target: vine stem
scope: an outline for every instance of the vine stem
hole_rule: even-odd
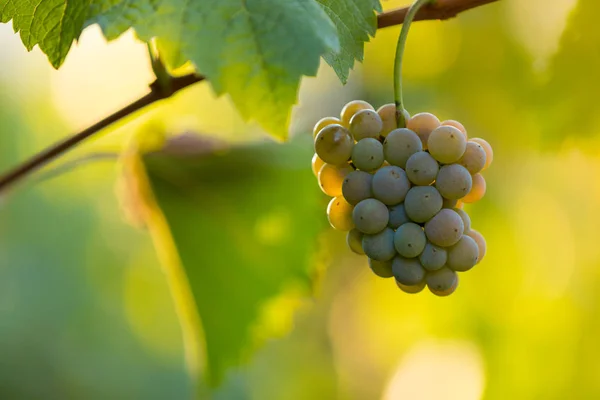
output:
[[[153,103],[170,97],[180,90],[206,79],[202,76],[197,74],[189,74],[179,77],[166,76],[157,77],[156,81],[150,85],[151,92],[109,116],[82,131],[67,137],[42,151],[11,170],[0,176],[0,193],[38,169],[45,165],[103,129],[122,119],[129,116]],[[434,6],[424,7],[410,20],[443,20],[451,18],[464,11],[494,2],[499,0],[437,0]],[[403,24],[411,7],[404,7],[377,15],[378,28],[383,28]]]
[[[151,92],[82,131],[66,138],[58,142],[34,156],[22,164],[0,177],[0,193],[14,183],[25,177],[35,170],[48,163],[54,159],[105,128],[116,122],[121,120],[155,102],[170,97],[176,92],[195,83],[200,82],[206,78],[195,74],[190,74],[184,76],[171,78],[168,88],[156,81],[151,85]]]
[[[398,39],[395,57],[394,68],[394,99],[396,107],[396,119],[398,128],[406,128],[406,122],[404,112],[405,110],[403,101],[402,84],[402,65],[404,52],[409,31],[411,24],[417,13],[425,4],[433,2],[435,0],[416,0],[409,8],[405,17],[400,34]]]

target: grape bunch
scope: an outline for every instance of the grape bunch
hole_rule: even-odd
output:
[[[327,216],[332,228],[347,232],[347,244],[352,252],[368,256],[368,264],[374,273],[383,278],[394,277],[398,288],[407,293],[419,293],[426,285],[434,295],[445,296],[454,293],[458,284],[458,272],[468,271],[482,260],[486,251],[486,241],[479,232],[471,228],[470,216],[463,210],[464,203],[473,203],[485,196],[486,182],[481,173],[492,163],[493,153],[488,141],[478,138],[469,139],[463,124],[453,120],[441,121],[431,113],[421,113],[411,116],[404,112],[407,128],[397,128],[395,104],[387,104],[376,110],[367,102],[356,100],[349,103],[342,109],[340,118],[326,117],[317,122],[313,130],[315,153],[312,160],[312,169],[323,192],[332,198],[327,208]]]

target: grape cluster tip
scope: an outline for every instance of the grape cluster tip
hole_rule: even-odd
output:
[[[317,122],[313,131],[315,153],[312,160],[312,169],[323,192],[332,198],[327,207],[327,215],[330,225],[335,229],[347,232],[347,245],[352,252],[366,256],[371,270],[381,278],[394,278],[396,284],[402,291],[412,294],[421,292],[426,286],[436,296],[448,296],[458,288],[458,273],[469,271],[485,257],[486,243],[481,233],[471,227],[471,219],[463,208],[465,203],[478,202],[486,193],[486,181],[481,173],[492,164],[493,152],[489,143],[482,138],[469,138],[466,129],[460,122],[452,120],[441,121],[432,113],[421,113],[411,116],[405,111],[406,128],[397,128],[395,104],[387,104],[376,110],[367,101],[355,100],[345,105],[338,117],[326,117]]]

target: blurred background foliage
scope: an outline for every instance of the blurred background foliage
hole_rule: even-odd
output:
[[[596,0],[507,0],[463,14],[452,21],[415,23],[409,39],[405,65],[406,101],[410,113],[427,111],[463,122],[471,135],[485,137],[495,149],[495,163],[487,173],[488,192],[483,201],[469,207],[474,227],[487,236],[488,254],[484,262],[464,277],[455,295],[441,299],[425,293],[413,297],[399,292],[391,281],[373,277],[364,260],[346,251],[343,235],[324,226],[326,201],[315,183],[286,203],[284,182],[273,186],[273,197],[290,211],[303,195],[323,212],[286,228],[318,241],[310,256],[319,282],[312,296],[301,301],[293,289],[258,312],[270,321],[271,340],[254,331],[263,346],[239,368],[229,369],[214,399],[417,399],[596,398],[600,397],[599,347],[596,339],[600,333],[600,247],[597,242],[600,219],[600,123],[594,94],[600,89],[597,17],[600,5]],[[185,371],[183,337],[169,289],[148,233],[125,223],[114,189],[119,170],[113,158],[131,134],[153,123],[161,123],[169,133],[197,132],[235,144],[264,142],[265,137],[256,126],[244,124],[226,98],[217,98],[201,83],[80,147],[60,163],[93,154],[110,155],[38,184],[26,184],[0,200],[0,398],[189,399],[195,387]],[[107,46],[96,27],[88,28],[60,71],[53,71],[38,49],[27,55],[9,25],[0,25],[0,168],[4,170],[71,131],[81,129],[140,96],[151,78],[145,47],[130,34]],[[304,176],[310,175],[310,146],[305,138],[318,117],[337,114],[346,101],[362,97],[377,106],[391,101],[393,55],[398,27],[381,30],[366,48],[366,58],[343,88],[325,64],[316,78],[305,78],[292,126],[298,158],[306,155]],[[211,324],[229,324],[236,316],[227,314],[240,298],[237,292],[224,293],[239,264],[257,265],[252,252],[245,257],[236,246],[214,245],[216,230],[214,197],[201,198],[189,224],[198,224],[189,246],[219,274],[214,301],[220,303]],[[212,197],[238,193],[227,185],[227,169],[212,168]],[[243,229],[254,219],[239,197],[240,210],[218,210],[224,218],[240,218],[239,237],[254,234]],[[253,287],[260,282],[244,274],[233,281]],[[383,1],[387,10],[407,2]],[[261,198],[248,187],[249,199]],[[273,229],[267,219],[266,236]]]

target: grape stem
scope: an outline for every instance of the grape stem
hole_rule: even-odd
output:
[[[402,65],[404,52],[410,26],[418,11],[427,3],[432,3],[436,0],[416,0],[407,11],[398,40],[396,51],[394,67],[394,97],[396,108],[396,119],[398,128],[406,128],[406,122],[404,112],[405,111],[402,93]]]

